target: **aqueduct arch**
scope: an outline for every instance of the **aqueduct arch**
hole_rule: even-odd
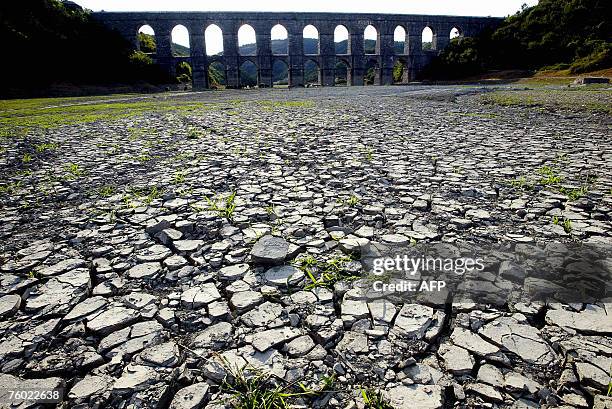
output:
[[[473,36],[488,28],[493,28],[501,23],[502,18],[445,16],[375,14],[321,13],[285,13],[263,12],[259,13],[224,12],[99,12],[92,15],[108,27],[116,30],[133,44],[135,49],[139,48],[138,31],[142,26],[148,25],[154,28],[157,51],[154,59],[171,74],[179,62],[184,61],[190,64],[193,70],[193,90],[209,88],[208,66],[216,62],[224,64],[226,86],[231,88],[240,87],[240,67],[247,61],[252,61],[258,67],[258,85],[262,87],[272,87],[272,64],[280,57],[273,55],[271,43],[271,29],[281,24],[288,32],[288,55],[282,57],[288,68],[289,87],[304,86],[304,62],[312,59],[319,67],[322,86],[331,86],[335,84],[337,57],[334,35],[336,27],[343,26],[348,30],[348,54],[341,54],[350,69],[348,85],[363,85],[368,65],[375,61],[378,68],[376,84],[393,85],[393,67],[397,60],[394,44],[395,29],[400,25],[405,31],[405,52],[402,59],[406,66],[410,80],[417,78],[424,68],[450,41],[449,34],[453,28],[461,27],[461,36]],[[175,57],[172,53],[171,31],[178,25],[185,26],[189,34],[190,57]],[[238,29],[247,24],[254,29],[256,37],[256,52],[251,56],[240,56],[238,40]],[[217,26],[223,34],[223,54],[207,55],[205,29],[212,25]],[[319,51],[315,56],[304,51],[304,28],[311,25],[318,30]],[[369,25],[377,29],[377,44],[375,54],[366,54],[364,46],[364,31]],[[422,32],[427,26],[435,33],[435,50],[422,50]]]

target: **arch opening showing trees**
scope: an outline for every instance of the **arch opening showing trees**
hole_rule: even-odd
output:
[[[155,54],[157,49],[156,42],[155,33],[152,27],[148,25],[144,25],[138,29],[138,45],[139,51],[149,54]]]
[[[289,51],[288,34],[287,29],[282,25],[277,23],[271,30],[271,49],[273,55],[288,55]]]
[[[393,84],[405,84],[409,82],[409,76],[408,65],[406,61],[402,58],[398,58],[395,63],[393,69]]]
[[[374,26],[368,25],[364,31],[364,50],[366,55],[378,54],[378,32]]]
[[[256,65],[251,61],[245,61],[240,67],[239,73],[240,81],[240,87],[244,88],[249,87],[249,88],[254,87],[258,85],[258,70]]]
[[[257,47],[256,34],[254,28],[247,24],[243,24],[238,31],[238,41],[239,55],[244,56],[253,56],[257,55]]]
[[[345,86],[350,85],[350,68],[346,61],[340,58],[336,63],[334,73],[335,73],[334,80],[334,85],[339,86]]]
[[[320,68],[318,64],[312,59],[305,60],[304,69],[304,82],[305,86],[317,86],[321,85],[321,77]]]
[[[187,86],[191,84],[192,80],[192,68],[190,64],[186,61],[181,61],[176,64],[176,79],[178,83]]]
[[[186,27],[182,25],[178,25],[173,28],[171,35],[171,41],[172,55],[179,57],[186,57],[190,56],[190,48],[189,33]]]
[[[287,63],[282,60],[276,59],[272,65],[272,86],[282,88],[288,86],[289,82],[289,71]]]
[[[226,84],[226,76],[225,71],[226,71],[224,63],[217,61],[210,64],[208,70],[208,83],[210,88],[215,89],[220,89],[225,88]]]
[[[428,26],[423,29],[422,34],[422,50],[434,50],[436,49],[435,44],[435,36],[433,30]]]
[[[407,44],[406,39],[406,31],[403,27],[398,25],[394,31],[394,54],[400,55],[407,54],[406,45]]]
[[[342,55],[351,54],[350,40],[349,35],[348,29],[342,25],[338,25],[334,31],[334,36],[335,54]]]
[[[320,52],[319,37],[319,33],[316,27],[312,25],[307,25],[303,30],[303,39],[304,55],[318,55]]]
[[[380,85],[380,68],[378,63],[375,59],[370,59],[367,63],[365,72],[364,81],[364,85]]]

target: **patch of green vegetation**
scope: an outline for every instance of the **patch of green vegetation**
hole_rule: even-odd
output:
[[[286,384],[282,379],[278,379],[273,375],[263,370],[249,366],[241,370],[234,368],[224,359],[224,366],[229,372],[222,385],[222,390],[234,395],[229,404],[234,409],[289,409],[293,407],[293,400],[298,398],[315,397],[329,391],[335,380],[334,376],[324,377],[321,387],[317,389],[312,389],[299,382]]]
[[[149,205],[155,200],[161,198],[162,194],[163,194],[163,190],[158,188],[157,186],[153,186],[146,195],[144,201],[147,205]]]
[[[113,195],[115,190],[114,186],[108,185],[104,185],[106,186],[102,186],[98,191],[99,195],[104,198],[107,198]]]
[[[532,86],[544,86],[557,85],[555,86],[564,85],[569,85],[572,81],[572,79],[565,77],[538,76],[533,76],[535,77],[526,78],[519,80],[518,83],[525,84]]]
[[[32,155],[28,153],[24,153],[22,157],[22,163],[26,164],[27,163],[31,162],[33,158],[32,159]]]
[[[280,101],[262,100],[257,102],[263,106],[271,109],[274,108],[311,108],[315,106],[315,102],[310,100],[292,101]]]
[[[173,182],[176,186],[177,185],[185,183],[186,177],[186,176],[185,172],[181,171],[177,171],[174,175],[173,178]]]
[[[66,166],[66,170],[69,174],[69,177],[73,178],[77,178],[83,176],[86,172],[81,168],[79,164],[74,163],[70,163]]]
[[[246,157],[248,151],[246,146],[237,146],[232,149],[232,153],[237,156],[242,157]]]
[[[233,219],[233,215],[235,211],[236,206],[235,202],[236,192],[234,191],[226,197],[216,195],[212,198],[206,197],[206,200],[208,204],[208,210],[211,211],[216,212],[220,217],[225,218],[231,221]]]
[[[286,390],[283,385],[272,385],[269,376],[262,372],[250,377],[242,375],[234,375],[234,380],[231,384],[227,382],[225,384],[225,389],[231,392],[234,398],[230,404],[233,409],[253,409],[257,408],[266,409],[289,409],[288,399],[295,396],[299,396]]]
[[[277,216],[276,211],[274,204],[270,205],[265,208],[266,212],[269,216],[273,216],[271,215]]]
[[[201,130],[194,128],[189,128],[187,132],[187,139],[200,139],[204,134],[205,133]]]
[[[513,180],[510,182],[510,186],[521,190],[529,190],[533,189],[533,184],[529,183],[526,177],[522,176],[517,179]]]
[[[524,97],[523,95],[516,93],[512,94],[504,92],[493,92],[483,96],[483,102],[503,106],[524,106],[531,107],[539,105],[534,98],[530,96]]]
[[[552,221],[554,225],[558,225],[562,226],[565,232],[569,234],[571,233],[572,229],[572,223],[570,219],[560,218],[558,216],[554,216]]]
[[[357,196],[353,195],[352,194],[346,202],[345,202],[349,207],[353,207],[359,204],[360,200]]]
[[[0,101],[0,134],[10,136],[17,134],[26,134],[36,129],[51,129],[64,126],[91,123],[101,121],[109,121],[140,116],[149,113],[180,112],[191,112],[207,108],[204,103],[194,102],[185,102],[174,100],[147,100],[140,99],[127,102],[122,100],[115,102],[82,102],[78,99],[62,99],[59,106],[56,99],[42,99],[40,100],[22,100]],[[130,138],[137,138],[145,131],[138,128],[130,128]]]
[[[37,153],[43,153],[48,150],[56,150],[58,145],[55,143],[41,143],[43,144],[39,144],[35,145],[35,149]]]
[[[541,177],[539,183],[545,186],[558,184],[563,180],[563,176],[559,175],[556,170],[549,166],[542,166],[537,172]]]
[[[579,199],[587,194],[589,189],[588,186],[582,186],[582,187],[575,189],[568,189],[564,187],[559,188],[559,192],[568,196],[568,200],[570,201],[574,201]]]
[[[356,195],[352,194],[351,195],[348,199],[338,198],[335,202],[341,205],[345,205],[350,207],[354,207],[358,205],[359,204],[361,200]]]
[[[133,142],[139,139],[145,135],[145,133],[144,129],[139,128],[135,127],[132,127],[128,128],[128,140]]]
[[[374,154],[374,148],[371,147],[366,145],[367,146],[360,147],[359,150],[362,154],[367,162],[371,162],[373,160]]]
[[[498,91],[485,94],[480,97],[483,103],[503,106],[540,107],[551,110],[564,109],[575,111],[597,112],[601,113],[612,114],[612,107],[608,102],[612,96],[612,92],[609,87],[605,88],[597,86],[584,86],[559,89],[550,89],[542,87],[530,90],[502,91]]]
[[[157,186],[153,186],[149,188],[129,188],[122,198],[123,203],[125,208],[136,208],[136,201],[144,204],[149,205],[155,200],[161,198],[165,190],[158,188]]]
[[[15,175],[18,176],[30,176],[34,173],[33,172],[31,169],[22,169],[24,170],[19,170],[15,172]]]
[[[321,287],[332,288],[336,282],[343,280],[352,280],[359,277],[347,271],[346,264],[353,261],[352,257],[346,256],[335,257],[328,260],[319,260],[311,254],[305,254],[295,260],[292,264],[304,272],[310,281],[305,288],[310,289]]]
[[[360,389],[366,409],[394,409],[391,405],[385,401],[380,391],[375,391],[368,389]]]
[[[14,192],[18,189],[22,187],[22,182],[20,181],[16,181],[18,182],[14,182],[1,186],[0,187],[0,194],[2,195],[6,195],[10,194]]]
[[[154,158],[147,153],[143,153],[135,158],[137,160],[142,163],[144,163],[152,160]]]
[[[610,367],[609,378],[609,382],[608,386],[607,395],[608,397],[612,396],[612,363]]]

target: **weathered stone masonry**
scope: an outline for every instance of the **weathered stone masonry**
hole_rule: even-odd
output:
[[[239,67],[246,61],[251,61],[258,67],[258,84],[264,87],[272,87],[272,65],[277,60],[284,61],[289,68],[289,87],[304,86],[304,62],[309,59],[315,61],[320,68],[321,86],[334,86],[336,62],[343,61],[348,67],[348,85],[363,85],[367,64],[372,61],[377,66],[376,85],[388,85],[393,83],[393,66],[399,59],[407,69],[409,80],[415,79],[432,58],[449,44],[451,29],[458,28],[462,36],[474,36],[486,28],[499,25],[501,18],[412,15],[318,13],[295,13],[195,12],[98,12],[93,15],[105,25],[119,32],[138,48],[138,31],[144,25],[150,25],[155,32],[157,47],[156,61],[170,73],[174,72],[177,62],[187,60],[193,68],[193,89],[198,90],[208,88],[208,66],[217,60],[224,64],[227,86],[232,88],[240,86]],[[171,49],[171,30],[178,25],[184,25],[189,31],[191,49],[189,57],[173,57]],[[240,56],[238,46],[238,29],[247,23],[256,31],[257,51],[256,56]],[[206,56],[205,29],[214,23],[223,31],[223,56]],[[278,24],[283,25],[287,29],[289,46],[287,55],[273,55],[271,48],[271,28]],[[303,48],[303,28],[312,24],[319,32],[319,55],[305,55]],[[348,54],[336,55],[333,30],[339,25],[346,27],[349,33]],[[371,24],[377,31],[377,48],[375,54],[364,54],[364,29]],[[399,55],[394,52],[394,31],[398,25],[406,30],[405,50]],[[422,30],[428,26],[434,33],[433,50],[422,50]]]

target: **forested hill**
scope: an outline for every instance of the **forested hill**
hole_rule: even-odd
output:
[[[541,0],[535,7],[524,7],[521,11],[506,19],[495,32],[486,32],[475,38],[466,38],[452,41],[450,46],[430,70],[435,76],[464,76],[495,69],[568,69],[572,74],[612,67],[612,0]]]
[[[129,82],[140,80],[153,81],[167,81],[163,74],[152,66],[146,56],[135,54],[128,43],[120,36],[96,23],[89,13],[78,8],[68,7],[56,0],[28,0],[24,2],[12,1],[0,1],[0,36],[2,40],[4,60],[3,74],[0,78],[0,94],[7,94],[9,88],[40,88],[53,82],[92,83]]]

